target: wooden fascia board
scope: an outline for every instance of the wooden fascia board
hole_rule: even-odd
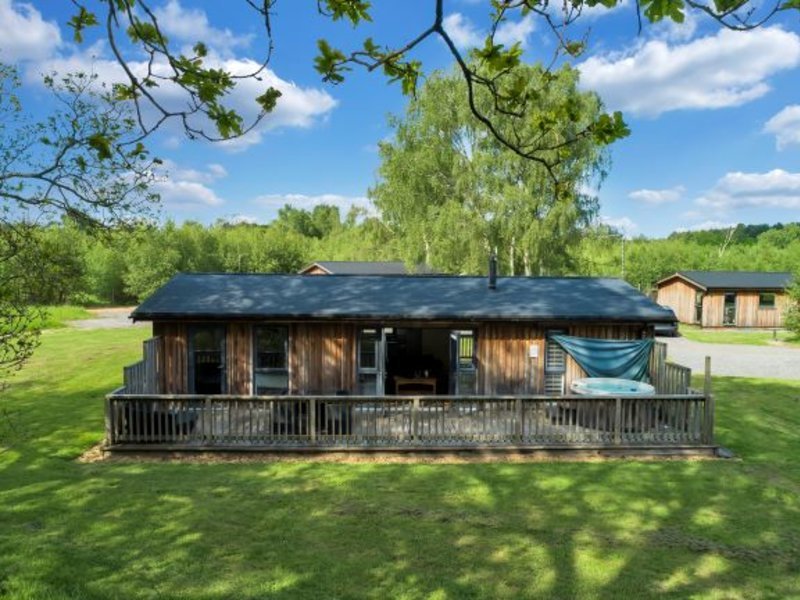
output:
[[[708,291],[708,288],[693,280],[680,273],[676,273],[656,282],[656,286],[659,287],[665,282],[669,282],[675,279],[678,279],[694,287],[703,291]]]

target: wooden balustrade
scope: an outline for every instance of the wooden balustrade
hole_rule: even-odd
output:
[[[143,359],[136,363],[123,367],[123,384],[124,392],[128,394],[156,394],[159,390],[159,374],[158,369],[159,361],[158,357],[161,350],[161,339],[156,337],[143,341]]]
[[[107,396],[106,414],[107,444],[111,447],[167,447],[177,449],[224,449],[239,448],[262,449],[331,448],[429,448],[556,446],[591,446],[598,447],[707,445],[713,442],[713,417],[706,395],[692,394],[613,398],[580,396],[468,397],[428,396],[270,396],[203,396],[133,395],[116,393]]]

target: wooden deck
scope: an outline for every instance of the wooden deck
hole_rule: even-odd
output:
[[[598,397],[571,395],[461,396],[409,395],[395,396],[316,396],[182,395],[158,393],[157,355],[160,347],[158,338],[145,342],[144,360],[123,370],[125,385],[106,397],[106,444],[109,449],[228,450],[413,450],[562,448],[655,449],[656,453],[684,454],[687,449],[712,449],[714,442],[714,408],[710,385],[710,363],[706,365],[705,389],[701,392],[690,389],[691,370],[666,361],[666,345],[657,343],[651,356],[650,377],[657,394],[645,397]]]
[[[677,446],[709,446],[713,444],[713,419],[709,402],[704,394],[665,395],[631,398],[602,398],[582,396],[472,397],[421,396],[417,397],[351,397],[329,396],[302,397],[178,396],[131,395],[117,393],[107,396],[107,443],[109,447],[167,447],[171,449],[229,449],[244,448],[279,449],[318,448],[431,448],[585,446],[598,447]]]

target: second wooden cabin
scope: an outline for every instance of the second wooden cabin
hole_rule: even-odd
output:
[[[786,289],[791,283],[791,272],[707,271],[681,271],[657,282],[657,302],[674,310],[679,322],[707,327],[776,328],[783,327],[785,312],[789,304]]]

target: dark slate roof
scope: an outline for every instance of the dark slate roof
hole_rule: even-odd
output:
[[[790,285],[792,277],[792,273],[784,272],[731,271],[681,271],[663,281],[678,276],[685,278],[705,289],[725,289],[774,290],[784,289]]]
[[[301,270],[301,274],[316,265],[331,274],[352,275],[403,275],[408,273],[405,264],[401,261],[317,261]]]
[[[496,290],[488,290],[486,277],[438,276],[321,276],[249,274],[178,274],[132,312],[133,319],[146,320],[198,318],[205,319],[402,319],[425,320],[603,320],[626,321],[674,321],[674,312],[657,304],[622,280],[597,278],[539,278],[517,277],[498,278]]]

